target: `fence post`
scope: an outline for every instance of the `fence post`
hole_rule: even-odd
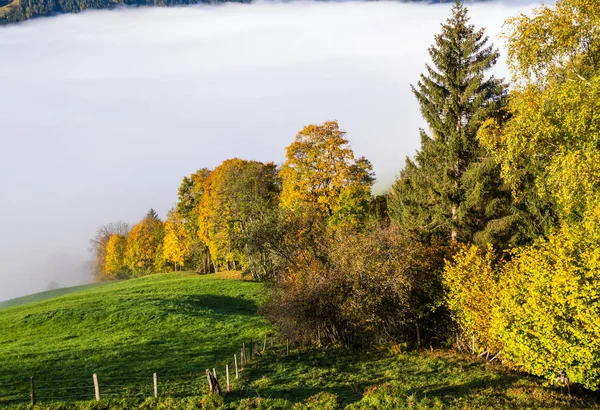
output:
[[[239,377],[238,372],[237,355],[235,353],[234,355],[235,369],[236,379],[240,378]]]
[[[230,392],[230,387],[229,370],[227,363],[226,365],[226,376],[227,388],[227,392]]]
[[[213,394],[213,385],[211,377],[210,370],[208,369],[206,369],[206,373],[209,387],[209,393]]]
[[[94,372],[93,377],[93,378],[95,394],[96,401],[100,401],[100,393],[98,379],[96,374]]]
[[[153,375],[154,393],[154,397],[157,398],[158,396],[158,390],[157,377],[157,373],[154,373]]]
[[[289,356],[289,338],[286,338],[286,355]]]
[[[30,391],[31,400],[31,405],[35,405],[36,401],[35,392],[34,378],[32,375],[30,378],[31,392]]]

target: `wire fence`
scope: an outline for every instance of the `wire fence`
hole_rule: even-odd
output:
[[[129,398],[166,397],[179,398],[202,395],[213,390],[213,384],[206,373],[182,374],[173,374],[167,373],[163,375],[155,373],[137,376],[126,376],[104,375],[100,374],[90,374],[88,379],[77,378],[53,380],[42,377],[32,376],[30,380],[18,382],[8,385],[3,383],[0,387],[0,407],[28,403],[34,404],[38,402],[68,402],[106,399],[111,398]],[[230,381],[236,380],[246,364],[256,356],[264,354],[267,349],[277,349],[282,353],[289,354],[289,339],[284,345],[277,343],[275,347],[273,335],[269,335],[270,342],[265,334],[262,340],[251,340],[241,346],[239,351],[231,354],[231,359],[217,367],[207,367],[220,385],[222,391],[230,391]]]

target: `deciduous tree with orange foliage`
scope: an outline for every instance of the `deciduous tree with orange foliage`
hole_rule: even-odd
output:
[[[340,130],[337,121],[331,121],[318,125],[307,125],[297,135],[294,142],[286,148],[286,161],[281,170],[282,190],[280,204],[282,208],[301,213],[306,213],[306,207],[316,208],[320,214],[334,224],[343,224],[356,225],[366,216],[374,178],[370,162],[365,157],[355,158],[345,131]]]

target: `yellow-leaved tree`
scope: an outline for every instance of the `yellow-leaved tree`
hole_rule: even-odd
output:
[[[600,71],[600,9],[596,0],[558,0],[555,5],[541,7],[531,16],[522,15],[508,22],[509,61],[519,85],[511,95],[508,121],[503,125],[488,120],[478,135],[493,153],[501,166],[504,179],[511,184],[516,202],[545,203],[538,211],[551,206],[556,216],[542,231],[544,235],[532,245],[514,250],[510,261],[499,270],[498,296],[491,323],[491,331],[502,345],[503,360],[516,368],[554,380],[558,373],[572,381],[594,390],[600,389],[600,226]]]
[[[293,143],[286,148],[286,161],[281,169],[282,189],[280,204],[282,208],[301,214],[310,212],[306,209],[310,207],[334,224],[357,225],[368,214],[368,205],[374,178],[370,162],[365,157],[355,158],[345,131],[340,130],[337,121],[331,121],[318,125],[308,125],[298,133]]]
[[[186,229],[185,223],[174,210],[170,210],[164,225],[165,235],[163,241],[163,251],[165,260],[173,264],[175,269],[182,270],[185,266],[186,257],[189,255],[192,244],[192,238]]]
[[[204,189],[198,208],[199,215],[198,220],[200,238],[209,248],[214,265],[218,269],[235,269],[246,268],[250,264],[263,266],[255,266],[264,272],[269,264],[266,250],[262,246],[258,234],[272,219],[277,210],[277,199],[280,192],[276,166],[272,163],[265,164],[257,161],[251,161],[234,158],[225,161],[206,178]],[[260,264],[254,260],[261,260]]]
[[[108,278],[115,279],[125,276],[127,269],[124,262],[126,242],[126,236],[117,234],[112,234],[110,237],[106,246],[105,274]]]
[[[164,233],[164,227],[162,222],[155,211],[152,208],[145,217],[133,227],[127,237],[125,255],[125,265],[136,275],[141,275],[154,272],[162,266],[163,257],[162,253],[162,249]]]

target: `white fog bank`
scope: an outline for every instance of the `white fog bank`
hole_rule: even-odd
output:
[[[119,219],[136,223],[152,206],[163,215],[175,202],[180,179],[201,167],[214,167],[231,156],[283,163],[284,149],[304,125],[336,119],[347,132],[357,155],[364,155],[372,161],[378,180],[376,189],[379,193],[390,186],[403,164],[405,156],[413,154],[419,143],[420,112],[410,90],[428,60],[427,50],[442,21],[449,17],[451,5],[430,5],[389,2],[358,2],[324,3],[295,2],[94,11],[34,20],[0,29],[0,209],[2,234],[0,238],[0,300],[46,289],[50,281],[65,286],[87,282],[88,241],[98,225]],[[486,27],[496,46],[503,46],[497,36],[506,17],[527,11],[540,2],[504,1],[469,5],[474,25]],[[495,70],[498,76],[509,76],[503,62]]]

